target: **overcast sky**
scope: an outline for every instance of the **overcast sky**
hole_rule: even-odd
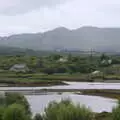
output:
[[[47,30],[53,29],[57,27],[62,26],[72,29],[78,28],[82,26],[86,26],[109,27],[120,27],[120,0],[0,0],[0,35],[6,35],[22,33],[37,32],[43,32]]]

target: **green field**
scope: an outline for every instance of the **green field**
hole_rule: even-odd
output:
[[[9,86],[15,85],[20,86],[34,86],[32,85],[36,86],[51,85],[59,85],[63,84],[62,81],[87,81],[87,76],[82,74],[76,74],[70,75],[68,74],[50,75],[38,73],[30,74],[17,73],[9,72],[1,72],[0,75],[0,83],[3,84],[7,84]]]
[[[92,77],[88,74],[82,74],[78,73],[70,74],[51,74],[51,75],[40,73],[18,73],[6,71],[2,72],[4,71],[0,72],[0,84],[7,84],[9,86],[15,86],[13,85],[22,86],[34,86],[32,85],[36,86],[51,85],[60,85],[64,84],[61,82],[66,81],[87,82],[94,82],[94,81],[96,82],[101,80],[107,82],[107,80],[113,80],[114,83],[114,80],[120,80],[120,76],[118,75],[108,75],[104,76],[104,78],[101,76],[96,76]]]

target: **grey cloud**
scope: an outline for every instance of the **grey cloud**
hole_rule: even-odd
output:
[[[2,8],[0,8],[0,14],[7,15],[8,15],[23,14],[31,11],[45,7],[53,7],[60,4],[65,3],[67,1],[71,1],[69,0],[14,0],[8,1],[10,0],[5,0],[6,2],[6,4],[8,4],[7,8],[5,4],[4,3],[5,7],[2,5]],[[13,2],[13,5],[9,6],[10,2]],[[1,3],[2,1],[0,0],[0,1]]]
[[[16,33],[37,32],[41,32],[52,29],[57,27],[62,26],[72,29],[81,27],[82,26],[87,26],[108,27],[120,27],[120,17],[119,13],[120,9],[120,0],[0,0],[0,13],[4,14],[5,15],[0,15],[0,34],[2,35],[6,35]],[[2,2],[5,1],[7,2]]]

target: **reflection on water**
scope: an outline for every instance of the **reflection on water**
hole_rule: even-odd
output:
[[[91,96],[78,95],[67,93],[65,95],[65,93],[61,95],[54,94],[52,95],[36,95],[26,96],[26,97],[28,100],[31,106],[32,112],[35,113],[41,113],[43,112],[45,107],[47,107],[48,103],[51,101],[60,101],[62,99],[69,98],[75,103],[79,103],[83,104],[87,107],[89,107],[95,112],[101,112],[106,111],[110,112],[112,110],[113,106],[115,106],[117,101],[116,100],[99,97]]]
[[[64,82],[70,85],[66,86],[59,86],[53,87],[51,88],[56,88],[69,89],[120,89],[120,83],[98,83],[92,82],[94,83],[90,82]]]
[[[46,88],[51,89],[120,89],[120,83],[98,83],[84,82],[64,82],[68,84],[68,85],[55,86],[43,87],[0,87],[0,90],[31,90],[44,89],[48,89]]]

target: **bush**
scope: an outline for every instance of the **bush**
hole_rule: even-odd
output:
[[[1,106],[0,109],[0,120],[2,120],[5,109],[5,107]]]
[[[55,73],[55,69],[53,68],[46,68],[42,69],[42,72],[46,74],[50,75]]]
[[[29,104],[25,97],[23,95],[16,93],[6,93],[6,96],[5,101],[7,106],[15,103],[18,104],[23,105],[25,109],[26,113],[27,114],[31,115],[31,112]]]
[[[113,108],[112,113],[112,120],[120,120],[120,102],[119,100],[118,105],[117,107]]]
[[[7,107],[3,115],[3,120],[27,120],[27,116],[26,116],[24,107],[18,104],[13,104],[9,106],[8,105],[8,109]]]
[[[43,116],[44,120],[92,120],[94,119],[93,116],[94,118],[93,114],[90,109],[87,108],[83,106],[77,105],[77,106],[73,104],[70,100],[63,100],[59,103],[55,102],[50,103],[46,109],[45,110],[45,114]]]
[[[39,114],[37,114],[35,115],[33,120],[43,120],[42,116]]]

